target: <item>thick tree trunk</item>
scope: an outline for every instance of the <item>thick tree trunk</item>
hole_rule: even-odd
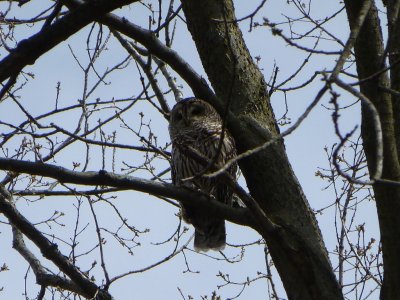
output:
[[[283,143],[279,140],[275,144],[244,159],[239,162],[251,194],[273,222],[283,228],[277,232],[273,232],[260,230],[267,243],[287,293],[289,299],[343,299],[340,289],[335,277],[315,218],[288,161]],[[243,152],[261,145],[279,134],[267,92],[263,76],[253,61],[245,44],[237,24],[231,21],[235,20],[233,4],[230,0],[183,0],[183,8],[189,29],[195,42],[207,75],[218,97],[224,105],[228,105],[232,113],[228,119],[228,127],[235,138],[239,151]]]
[[[400,186],[378,183],[373,186],[377,207],[382,245],[384,268],[384,280],[381,295],[381,300],[389,300],[400,299],[400,290],[399,286],[400,278],[400,220],[399,216],[400,206]],[[396,139],[395,118],[391,94],[384,92],[383,88],[390,87],[389,77],[386,72],[362,82],[360,89],[374,104],[378,111],[382,123],[384,156],[382,178],[396,181],[400,180],[400,168],[396,143]],[[367,78],[379,72],[384,68],[383,59],[384,52],[382,35],[376,6],[373,4],[366,19],[355,44],[355,54],[359,79]],[[370,174],[374,174],[376,162],[376,144],[375,133],[370,112],[367,107],[362,106],[362,136]],[[362,0],[346,0],[345,4],[351,29],[355,22],[363,2]],[[391,80],[398,89],[399,75],[397,73]],[[392,40],[395,44],[400,41]]]
[[[400,5],[399,1],[393,0],[389,0],[387,7],[388,27],[390,39],[389,44],[389,62],[391,66],[390,73],[391,85],[391,89],[397,91],[397,94],[391,94],[393,106],[393,111],[395,130],[396,143],[398,156],[400,155],[400,63],[400,20],[399,16],[400,10]]]

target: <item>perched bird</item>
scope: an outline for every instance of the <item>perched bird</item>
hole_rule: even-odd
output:
[[[206,170],[208,163],[201,162],[193,156],[194,149],[210,162],[214,162],[214,169],[223,166],[229,160],[236,156],[236,149],[234,141],[229,132],[225,129],[222,135],[222,120],[219,114],[211,105],[204,101],[196,98],[187,98],[177,103],[173,108],[170,115],[169,131],[172,143],[172,180],[175,185],[198,189],[225,204],[232,205],[232,190],[217,177],[208,178],[200,175],[208,174],[211,170]],[[181,204],[182,217],[185,221],[195,227],[194,247],[196,251],[221,250],[225,247],[226,240],[225,223],[222,218],[205,210],[195,208],[189,204]],[[233,163],[227,171],[236,181],[237,164]],[[182,180],[194,176],[192,180]]]

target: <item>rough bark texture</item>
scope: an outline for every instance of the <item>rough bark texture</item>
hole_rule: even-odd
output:
[[[289,299],[344,299],[332,270],[315,218],[308,205],[307,201],[287,159],[283,142],[278,142],[267,148],[240,161],[240,166],[252,195],[275,224],[283,228],[277,232],[260,231],[266,240],[286,290]],[[223,107],[228,104],[231,112],[228,122],[228,126],[235,139],[240,152],[255,148],[279,134],[269,100],[263,76],[253,61],[245,44],[240,30],[235,22],[233,3],[228,0],[186,0],[182,2],[188,26],[199,52],[204,68],[215,91],[222,104],[214,104],[224,113]]]
[[[400,208],[400,187],[379,183],[373,186],[377,208],[383,252],[383,258],[385,274],[381,295],[381,299],[400,299],[400,293],[398,293],[398,284],[400,280],[400,219],[398,215]],[[381,178],[399,181],[400,177],[400,169],[396,144],[395,116],[393,110],[392,98],[390,94],[383,91],[382,87],[389,88],[390,84],[387,72],[362,82],[359,89],[374,103],[379,113],[382,125],[384,149],[383,174]],[[383,42],[377,9],[373,4],[361,30],[355,45],[355,54],[359,79],[367,78],[375,74],[383,68],[382,58],[384,53]],[[363,105],[362,110],[362,136],[370,174],[374,173],[376,149],[375,134],[370,111]],[[359,0],[346,0],[345,3],[350,25],[352,27],[357,17],[363,1]],[[399,77],[398,73],[392,79],[397,88]]]

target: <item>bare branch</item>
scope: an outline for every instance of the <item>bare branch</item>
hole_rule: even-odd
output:
[[[376,135],[376,160],[375,173],[371,175],[371,182],[360,182],[360,184],[373,184],[376,180],[381,179],[383,166],[383,136],[381,123],[380,119],[379,114],[373,103],[364,95],[339,79],[335,77],[334,81],[336,84],[348,92],[362,100],[363,102],[368,108],[371,112],[373,122]]]
[[[13,246],[29,264],[35,274],[37,283],[43,286],[50,286],[65,289],[81,295],[85,294],[83,290],[80,288],[73,282],[67,278],[52,274],[49,274],[42,265],[39,260],[27,247],[24,241],[23,236],[19,230],[14,226],[12,227],[13,235]]]
[[[175,199],[185,203],[189,203],[192,205],[197,205],[211,209],[221,216],[234,223],[256,228],[256,224],[252,215],[248,209],[242,208],[233,208],[214,200],[210,199],[203,194],[192,191],[186,188],[181,188],[165,183],[161,183],[136,177],[119,175],[107,172],[103,170],[98,172],[79,172],[66,169],[62,167],[49,164],[39,163],[10,159],[0,158],[0,169],[21,173],[25,173],[53,178],[63,183],[73,183],[81,185],[94,185],[109,186],[127,190],[130,189],[151,194]]]
[[[44,257],[50,260],[63,272],[70,277],[71,280],[84,292],[83,295],[88,298],[91,298],[97,295],[98,299],[112,299],[111,295],[106,291],[102,290],[87,278],[58,250],[57,245],[52,243],[42,235],[42,233],[38,230],[23,216],[16,210],[12,203],[12,197],[6,189],[2,186],[0,186],[0,210],[9,220],[17,228],[31,240],[34,242],[41,252]]]
[[[116,0],[114,1],[101,0],[97,1],[91,1],[83,3],[79,10],[71,12],[28,39],[21,41],[13,51],[0,62],[0,83],[11,76],[15,76],[27,65],[35,64],[36,59],[63,41],[100,16],[117,8],[138,1],[136,0]]]

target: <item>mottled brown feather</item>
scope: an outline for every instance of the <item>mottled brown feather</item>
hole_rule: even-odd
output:
[[[232,205],[232,191],[227,185],[220,181],[219,177],[214,177],[210,178],[201,176],[189,181],[182,181],[182,179],[194,176],[203,172],[207,166],[195,159],[188,153],[191,147],[210,160],[215,162],[215,167],[222,167],[227,161],[236,156],[236,148],[233,138],[226,129],[222,135],[222,122],[221,118],[215,109],[209,104],[202,100],[194,98],[190,98],[181,101],[175,105],[171,112],[169,130],[172,143],[172,180],[175,185],[181,185],[199,189],[203,192],[228,205]],[[225,246],[225,223],[223,219],[206,211],[193,207],[189,204],[181,204],[182,210],[182,215],[185,221],[191,224],[195,227],[195,249],[205,251],[209,249],[220,250]],[[229,167],[227,171],[235,180],[237,172],[237,164],[235,163]],[[221,138],[224,139],[221,145]]]

